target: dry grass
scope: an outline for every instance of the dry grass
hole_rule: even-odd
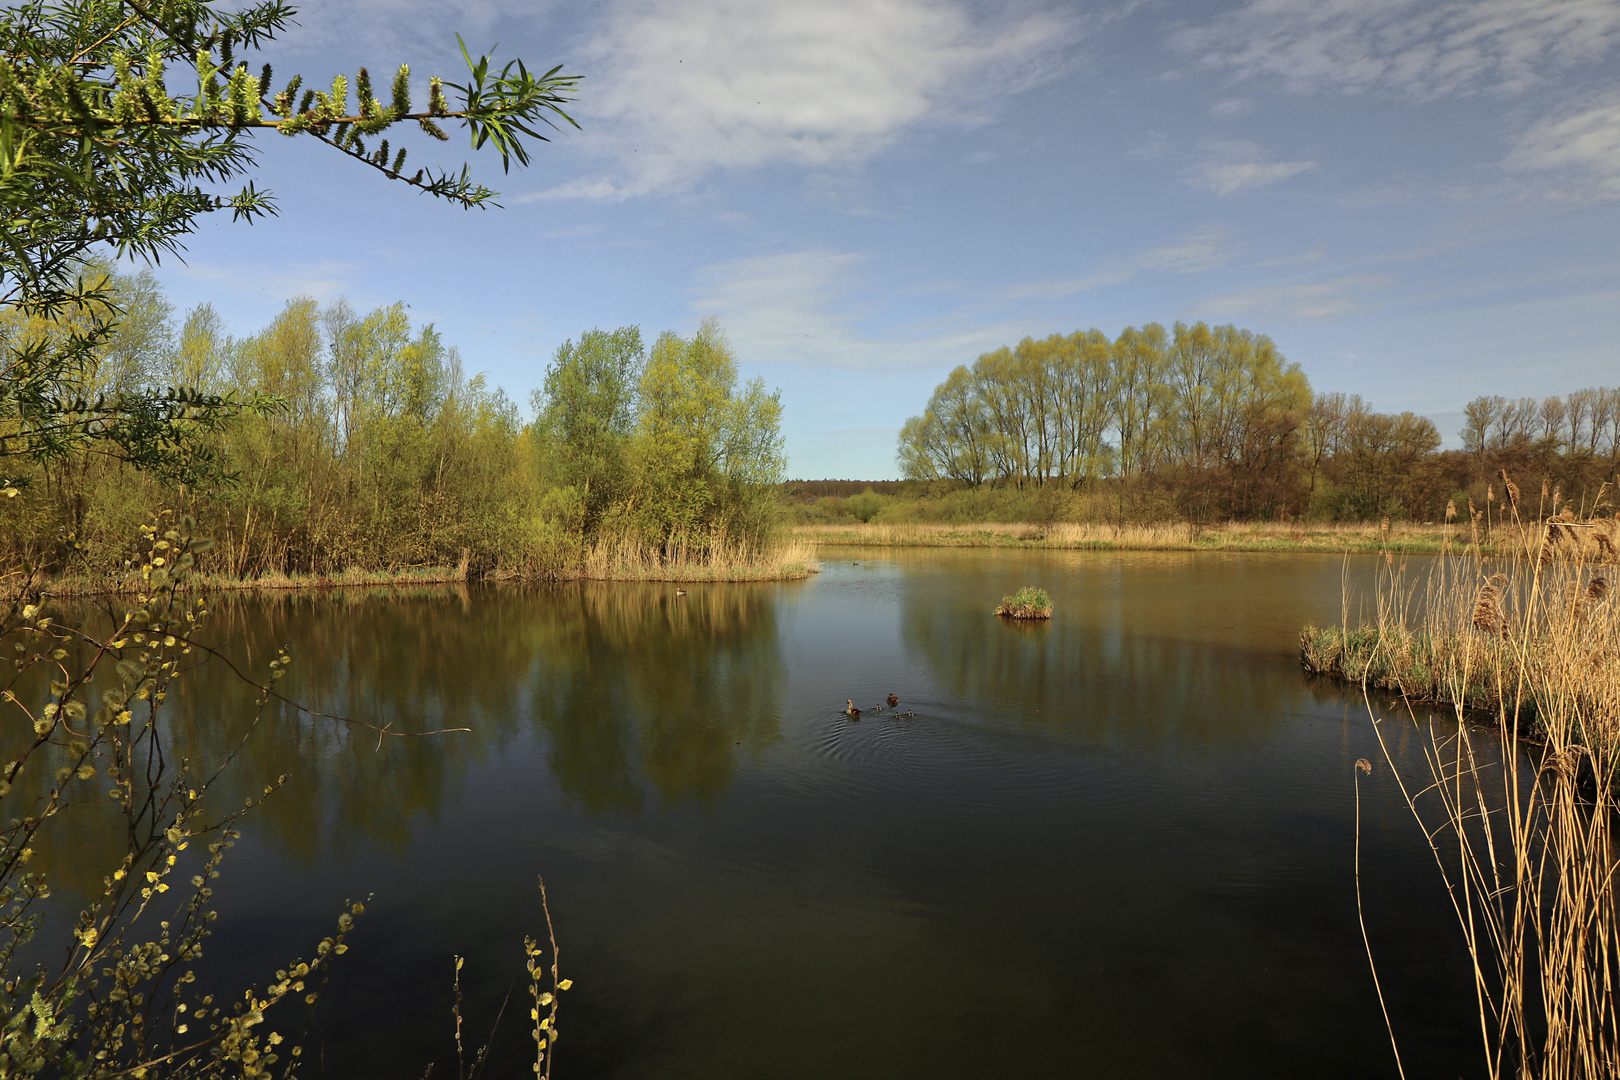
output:
[[[672,545],[666,549],[655,548],[632,537],[601,541],[587,550],[578,576],[588,580],[701,582],[799,580],[820,570],[814,543],[795,538],[762,551],[738,545],[720,536],[701,546]]]
[[[1203,528],[1180,522],[1116,526],[1107,524],[1066,522],[1051,524],[850,524],[798,526],[792,534],[821,545],[916,547],[1022,547],[1059,549],[1216,551],[1323,551],[1337,553],[1357,551],[1440,552],[1445,542],[1445,530],[1439,525],[1393,525],[1386,532],[1377,524],[1242,523]]]
[[[1394,779],[1430,842],[1473,963],[1486,1076],[1588,1079],[1620,1077],[1620,1024],[1614,995],[1620,983],[1620,924],[1615,885],[1620,859],[1613,830],[1620,813],[1615,780],[1620,756],[1620,602],[1611,583],[1613,568],[1589,561],[1602,545],[1573,542],[1565,527],[1514,526],[1520,539],[1500,559],[1471,554],[1442,560],[1420,589],[1409,586],[1391,558],[1379,590],[1377,618],[1366,626],[1308,630],[1301,645],[1307,667],[1371,685],[1385,685],[1413,697],[1449,703],[1457,714],[1455,726],[1420,725],[1409,705],[1404,722],[1378,718],[1369,696],[1367,708]],[[1429,775],[1415,780],[1397,768],[1393,746],[1418,733]]]
[[[548,571],[538,576],[550,580],[725,582],[800,580],[820,570],[814,542],[794,537],[761,551],[719,539],[700,547],[674,546],[664,552],[632,538],[600,542],[588,549],[579,565],[560,571]],[[199,588],[211,592],[264,590],[357,589],[467,583],[473,576],[465,554],[457,566],[428,566],[391,569],[349,569],[331,576],[272,571],[246,578],[216,573],[197,573],[193,578]],[[13,595],[77,597],[138,591],[141,586],[139,575],[69,576],[33,581],[15,574],[0,576],[0,594]],[[485,580],[521,580],[535,576],[506,568],[477,576]]]

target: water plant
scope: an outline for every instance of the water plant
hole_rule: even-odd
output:
[[[1049,619],[1052,614],[1052,603],[1049,594],[1043,589],[1033,586],[1024,586],[1012,595],[1004,597],[994,613],[999,616],[1018,619]]]

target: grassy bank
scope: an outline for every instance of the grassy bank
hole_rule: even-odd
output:
[[[793,537],[825,546],[848,545],[887,547],[1037,548],[1088,550],[1259,551],[1283,552],[1316,551],[1335,553],[1355,552],[1440,553],[1449,541],[1445,525],[1393,524],[1386,530],[1378,523],[1332,524],[1248,523],[1201,527],[1183,523],[1114,526],[1105,524],[1070,523],[1040,524],[975,523],[971,524],[917,523],[896,524],[851,522],[835,524],[799,525],[791,530]],[[1450,542],[1459,542],[1453,528]]]
[[[704,549],[661,551],[633,540],[599,543],[586,550],[576,564],[558,569],[499,569],[485,573],[471,571],[466,557],[456,566],[422,566],[391,568],[349,568],[331,575],[272,571],[242,576],[204,570],[192,576],[196,587],[203,591],[393,588],[464,583],[471,581],[542,581],[747,582],[801,580],[820,570],[814,543],[794,538],[761,552],[721,543]],[[143,581],[138,573],[70,575],[32,580],[21,574],[0,575],[0,595],[95,596],[139,591]]]
[[[1466,555],[1441,559],[1419,586],[1392,567],[1375,600],[1376,616],[1368,624],[1304,627],[1300,639],[1301,663],[1307,672],[1392,691],[1416,701],[1530,722],[1530,731],[1544,732],[1552,716],[1572,715],[1581,728],[1581,740],[1620,741],[1620,593],[1615,589],[1616,565],[1595,560],[1578,547],[1561,557],[1553,549],[1533,559],[1518,550],[1497,558]]]

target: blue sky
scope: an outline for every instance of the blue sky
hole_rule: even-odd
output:
[[[596,325],[691,332],[706,315],[718,315],[749,375],[781,388],[791,477],[893,477],[895,435],[949,369],[1026,335],[1204,318],[1269,334],[1320,390],[1358,391],[1382,411],[1419,410],[1452,427],[1464,402],[1481,393],[1537,397],[1620,380],[1620,0],[1255,0],[1251,3],[981,4],[941,0],[608,0],[587,4],[349,0],[309,5],[271,53],[280,81],[296,70],[318,84],[361,65],[459,78],[456,32],[473,48],[585,75],[573,113],[582,127],[538,148],[532,167],[503,176],[493,155],[471,157],[476,175],[503,193],[505,209],[470,213],[433,203],[305,140],[263,139],[257,182],[280,197],[281,217],[249,228],[213,220],[158,274],[180,308],[211,300],[236,334],[257,330],[293,295],[346,296],[361,309],[402,300],[461,349],[465,362],[525,402],[558,344]],[[441,149],[410,138],[413,165],[468,160],[460,138]]]

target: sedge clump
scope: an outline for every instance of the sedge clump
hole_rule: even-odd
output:
[[[1043,589],[1031,586],[1025,586],[1012,595],[1004,597],[994,613],[999,616],[1022,619],[1049,619],[1052,614],[1052,605],[1050,595]]]

